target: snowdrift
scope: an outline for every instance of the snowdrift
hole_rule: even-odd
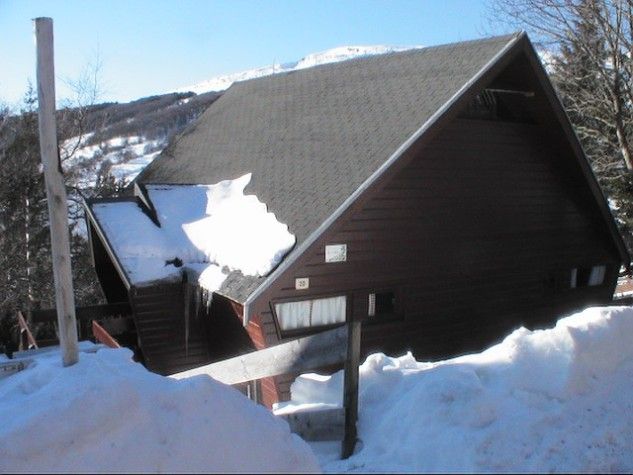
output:
[[[555,328],[539,331],[517,330],[499,344],[481,353],[436,363],[419,363],[410,354],[397,358],[376,354],[369,356],[360,369],[359,443],[355,455],[345,461],[336,460],[336,447],[313,443],[325,471],[340,472],[633,472],[633,309],[628,307],[590,308],[560,320]],[[282,409],[286,412],[307,406],[341,405],[342,376],[340,372],[330,377],[309,374],[299,377],[292,386],[292,402]]]
[[[370,355],[360,368],[359,442],[355,454],[347,460],[338,460],[340,443],[312,443],[324,471],[332,472],[633,472],[633,307],[593,308],[560,320],[554,329],[538,331],[517,330],[497,345],[481,353],[435,363],[419,363],[409,354],[396,358],[380,354]],[[130,360],[130,351],[124,349],[82,354],[78,365],[62,369],[59,354],[42,355],[32,367],[0,381],[0,472],[285,472],[318,471],[318,463],[306,443],[290,433],[286,424],[232,389],[203,376],[178,381],[150,373]],[[299,377],[292,387],[293,400],[282,409],[287,412],[310,406],[341,406],[342,378],[342,372],[329,376],[307,374]]]
[[[58,351],[40,356],[32,366],[21,372],[0,380],[0,473],[29,472],[126,472],[319,472],[316,460],[309,447],[298,437],[290,433],[286,423],[273,417],[268,410],[251,402],[235,390],[204,376],[178,381],[148,372],[144,367],[131,361],[131,352],[126,349],[104,349],[92,354],[82,353],[78,364],[63,369]]]

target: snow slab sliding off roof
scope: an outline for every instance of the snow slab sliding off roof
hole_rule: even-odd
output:
[[[130,202],[101,203],[92,205],[93,211],[132,284],[137,285],[159,280],[179,280],[185,271],[196,277],[200,285],[211,291],[218,289],[230,271],[240,270],[245,275],[264,276],[274,268],[295,243],[295,236],[288,231],[288,227],[278,221],[273,213],[267,212],[267,206],[252,195],[244,195],[244,190],[252,178],[250,173],[233,180],[225,180],[213,185],[147,185],[147,191],[156,211],[161,227],[156,226],[137,204]]]

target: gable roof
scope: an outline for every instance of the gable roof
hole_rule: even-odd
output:
[[[210,184],[251,173],[254,177],[245,192],[254,194],[274,211],[280,221],[288,224],[300,244],[402,144],[470,79],[516,36],[496,38],[414,50],[359,59],[237,83],[198,119],[194,125],[142,172],[137,181],[141,183]]]
[[[517,39],[518,34],[420,49],[359,59],[236,83],[184,133],[137,177],[138,183],[209,184],[251,173],[253,178],[244,193],[255,195],[273,211],[279,221],[288,225],[300,245],[409,138],[497,55]],[[223,294],[243,302],[261,279],[244,277],[238,274],[226,280]]]
[[[460,98],[504,57],[524,40],[529,43],[525,33],[426,48],[358,59],[236,83],[191,126],[138,176],[137,182],[143,184],[210,184],[252,173],[252,179],[244,193],[256,195],[296,237],[297,245],[285,260],[292,261],[378,176],[423,134]],[[275,277],[276,271],[267,278],[247,276],[235,271],[229,275],[219,292],[239,302],[247,302]],[[602,210],[608,220],[613,221],[605,204]]]

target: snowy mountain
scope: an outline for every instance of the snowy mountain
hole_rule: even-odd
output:
[[[334,63],[361,57],[402,51],[422,47],[418,46],[401,47],[395,46],[377,45],[373,46],[345,46],[329,49],[322,52],[310,54],[296,62],[281,64],[276,64],[225,75],[217,76],[203,82],[178,89],[174,92],[192,92],[199,94],[213,91],[218,92],[226,89],[236,82],[257,78],[274,74],[290,72],[330,63]]]

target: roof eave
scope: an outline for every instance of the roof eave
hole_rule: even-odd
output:
[[[127,290],[129,290],[132,286],[130,278],[116,255],[108,238],[101,228],[101,226],[92,209],[92,205],[103,203],[130,202],[132,201],[137,202],[137,198],[121,197],[122,198],[104,199],[92,199],[84,200],[84,208],[86,211],[86,215],[101,241],[117,272],[121,278]]]

